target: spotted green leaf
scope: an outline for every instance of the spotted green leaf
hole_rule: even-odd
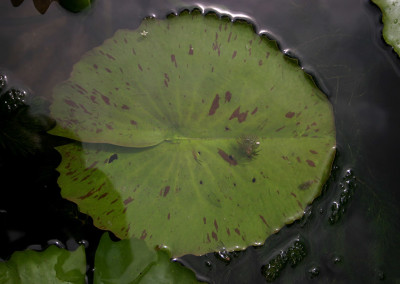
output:
[[[44,251],[40,252],[29,250],[15,252],[7,262],[0,262],[0,283],[8,284],[19,283],[23,284],[38,283],[52,283],[56,284],[75,283],[73,284],[85,283],[86,262],[85,253],[83,246],[72,252],[55,246],[51,246]]]
[[[202,254],[223,248],[233,250],[264,242],[267,236],[303,215],[304,209],[319,193],[329,174],[335,150],[335,132],[332,108],[326,97],[294,61],[281,54],[274,42],[254,33],[252,26],[242,21],[231,22],[228,18],[186,12],[164,20],[146,19],[137,30],[120,30],[110,39],[87,53],[74,67],[70,79],[55,88],[51,112],[58,124],[50,133],[81,141],[56,148],[62,154],[59,182],[64,197],[77,203],[82,211],[92,216],[98,228],[110,230],[121,238],[136,237],[145,240],[149,246],[167,246],[175,256],[191,253]]]
[[[396,0],[372,0],[382,11],[383,16],[382,20],[384,24],[383,32],[383,36],[386,42],[393,47],[396,52],[400,55],[400,1]]]

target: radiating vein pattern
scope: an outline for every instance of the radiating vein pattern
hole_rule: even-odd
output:
[[[286,58],[279,50],[274,42],[255,34],[251,25],[193,11],[163,20],[146,19],[137,30],[120,30],[110,39],[87,53],[75,64],[70,78],[55,88],[51,111],[58,124],[50,133],[82,141],[57,148],[63,158],[58,170],[61,174],[59,180],[63,196],[77,203],[82,211],[92,216],[97,227],[110,230],[122,238],[137,237],[145,240],[150,246],[167,245],[175,256],[188,253],[201,254],[218,249],[222,242],[227,249],[236,249],[263,242],[268,235],[301,216],[305,208],[319,193],[329,174],[335,150],[335,132],[333,115],[330,103],[294,60]],[[238,145],[238,138],[247,136],[258,138],[259,146],[253,155]]]

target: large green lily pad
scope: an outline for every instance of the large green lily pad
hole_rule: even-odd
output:
[[[95,260],[94,283],[159,283],[198,283],[194,273],[177,262],[170,261],[170,257],[166,251],[149,249],[144,241],[139,239],[134,238],[117,242],[113,242],[106,232],[102,237],[98,248],[96,252]]]
[[[256,34],[250,24],[240,21],[232,22],[227,18],[220,19],[214,15],[203,15],[197,11],[190,13],[186,12],[166,20],[146,19],[137,30],[120,30],[110,39],[87,53],[74,67],[70,79],[55,88],[51,114],[59,123],[50,133],[82,141],[57,148],[62,156],[59,183],[64,197],[77,203],[82,211],[92,216],[97,227],[111,231],[121,238],[137,237],[146,241],[149,246],[168,246],[174,256],[190,253],[201,254],[220,249],[232,250],[263,243],[268,236],[286,224],[302,216],[305,208],[319,193],[329,174],[335,150],[335,132],[333,115],[330,103],[294,60],[288,58],[281,53],[274,42]]]
[[[8,262],[0,262],[0,283],[7,284],[22,283],[20,284],[43,283],[77,283],[85,283],[86,262],[85,251],[83,246],[72,252],[55,246],[51,246],[42,252],[39,252],[30,250],[15,252]]]
[[[386,42],[393,47],[397,54],[400,55],[400,2],[396,0],[371,0],[377,5],[378,5],[381,10],[383,15],[382,20],[384,24],[383,32],[383,36]]]

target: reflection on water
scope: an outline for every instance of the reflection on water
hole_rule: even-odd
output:
[[[314,203],[304,225],[300,222],[285,228],[268,239],[263,248],[251,248],[233,257],[228,265],[210,255],[199,258],[187,256],[182,261],[198,270],[200,274],[218,283],[223,283],[230,279],[241,279],[254,283],[265,281],[261,273],[261,267],[269,262],[286,244],[300,236],[304,239],[308,254],[295,269],[286,266],[279,278],[282,282],[301,283],[314,277],[323,282],[346,282],[378,280],[384,278],[392,282],[400,277],[396,267],[396,259],[399,248],[396,244],[399,231],[399,212],[396,206],[400,194],[396,189],[398,133],[389,133],[390,129],[395,129],[399,118],[398,108],[399,60],[383,42],[380,36],[379,10],[367,1],[290,1],[284,6],[279,0],[255,1],[202,1],[203,7],[214,6],[250,16],[260,32],[264,30],[277,39],[282,50],[286,50],[300,59],[301,65],[315,76],[318,83],[331,99],[336,117],[338,148],[340,156],[337,160],[340,176],[350,167],[356,173],[359,185],[341,220],[331,226],[328,221],[332,203],[340,194],[336,186],[329,187],[319,200]],[[25,1],[19,8],[13,8],[7,0],[0,3],[0,34],[2,41],[0,48],[0,66],[6,69],[8,77],[17,78],[32,90],[31,95],[49,97],[55,84],[68,78],[73,63],[78,61],[84,52],[100,44],[120,28],[136,28],[143,17],[154,14],[160,18],[170,12],[178,11],[182,6],[195,4],[188,1],[177,3],[173,1],[104,1],[98,0],[93,10],[77,15],[70,15],[54,2],[44,16],[39,15],[33,7],[32,1]],[[67,225],[58,227],[57,233],[45,234],[46,228],[53,226],[47,220],[51,210],[33,220],[35,231],[22,217],[35,211],[32,201],[38,204],[58,194],[54,169],[59,162],[59,158],[48,143],[48,154],[26,160],[1,159],[2,180],[13,178],[13,189],[2,190],[1,206],[3,227],[33,237],[28,240],[11,242],[6,232],[2,232],[1,257],[6,257],[12,252],[5,248],[12,246],[16,249],[24,249],[28,243],[44,243],[55,236],[65,242],[69,238],[62,233]],[[89,258],[96,248],[96,238],[89,245]],[[76,224],[70,221],[52,219],[53,223]],[[74,238],[84,238],[91,235],[80,233]],[[54,201],[42,206],[54,207]],[[57,195],[57,204],[63,204]],[[31,232],[23,232],[30,227]]]

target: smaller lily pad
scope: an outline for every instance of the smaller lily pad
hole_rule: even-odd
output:
[[[7,284],[18,283],[22,284],[41,283],[85,283],[86,261],[84,247],[82,246],[73,252],[55,246],[51,246],[43,252],[28,250],[14,253],[9,261],[0,263],[0,283]]]
[[[194,273],[184,267],[178,263],[170,261],[170,257],[166,251],[159,250],[157,251],[149,249],[144,241],[139,239],[133,238],[129,240],[124,240],[114,243],[106,232],[102,237],[95,257],[95,266],[94,283],[186,283],[197,283]]]
[[[386,42],[393,47],[396,53],[400,55],[400,2],[391,0],[372,0],[381,10],[383,15],[382,16],[382,20],[384,25],[383,32],[383,36]]]

